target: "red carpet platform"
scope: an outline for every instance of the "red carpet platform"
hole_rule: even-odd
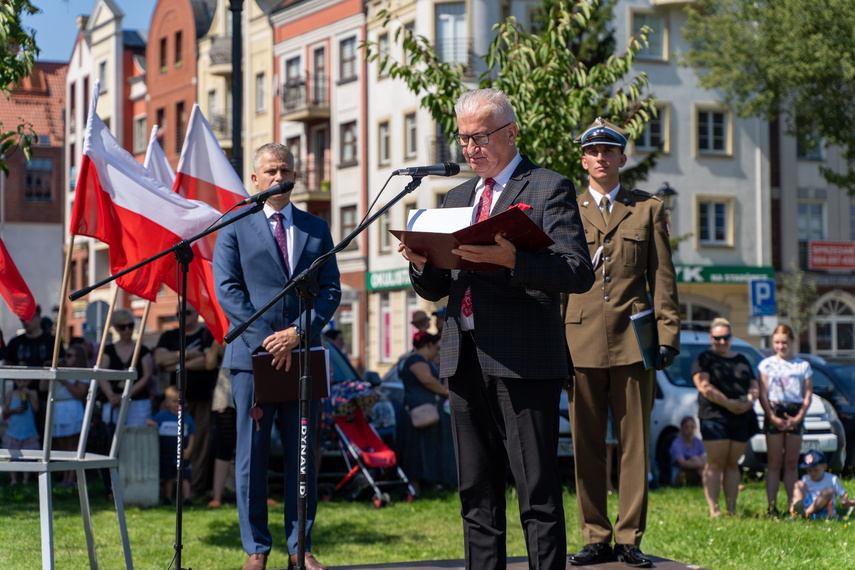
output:
[[[336,566],[331,566],[329,570],[408,570],[412,569],[433,570],[464,569],[464,561],[460,560],[430,561],[395,563],[388,563],[372,565]],[[654,561],[654,568],[665,570],[705,570],[698,566],[674,561],[647,554]],[[614,562],[589,566],[593,570],[626,570],[630,568],[621,562]],[[526,558],[516,557],[508,560],[507,570],[527,570],[528,566]],[[568,564],[566,568],[571,569],[581,568]]]

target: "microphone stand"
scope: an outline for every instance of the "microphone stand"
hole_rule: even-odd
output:
[[[95,284],[69,294],[70,300],[74,301],[96,289],[146,265],[172,252],[175,256],[179,266],[179,341],[178,386],[179,398],[177,430],[176,463],[177,472],[176,479],[176,529],[174,549],[175,570],[183,570],[181,563],[183,507],[183,475],[184,461],[183,457],[184,423],[183,413],[185,402],[185,394],[187,381],[185,361],[186,339],[186,304],[187,278],[190,264],[195,257],[190,244],[222,228],[263,209],[265,201],[258,201],[229,220],[216,224],[201,233],[181,241],[171,247]]]
[[[300,453],[299,457],[298,490],[297,506],[298,520],[297,570],[305,570],[305,555],[308,484],[308,472],[301,466],[308,465],[307,450],[309,445],[314,445],[309,440],[308,432],[312,386],[310,359],[309,355],[311,338],[311,315],[314,305],[314,300],[321,293],[314,273],[338,253],[347,247],[351,241],[404,197],[415,190],[420,184],[425,174],[413,174],[412,179],[402,191],[376,213],[362,223],[328,252],[320,256],[305,270],[290,279],[281,291],[248,319],[231,330],[225,336],[225,342],[230,343],[243,333],[250,325],[292,290],[297,290],[297,294],[306,308],[305,337],[305,349],[301,340],[299,348],[301,371],[298,390],[300,419],[297,445]],[[307,351],[304,358],[302,352]]]

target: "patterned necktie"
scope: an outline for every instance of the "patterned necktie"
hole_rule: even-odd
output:
[[[601,202],[602,206],[602,216],[606,226],[608,226],[610,215],[609,207],[610,203],[609,197],[607,195],[602,198]]]
[[[479,204],[478,216],[476,222],[480,222],[487,219],[490,215],[493,193],[493,187],[495,183],[494,179],[490,178],[485,180],[485,186]],[[472,315],[472,309],[471,288],[467,288],[461,304],[461,312],[464,316],[468,317]]]
[[[287,236],[283,225],[284,215],[279,212],[275,212],[271,217],[276,223],[274,229],[274,236],[283,258],[286,276],[290,276],[290,269],[288,257],[287,240]]]

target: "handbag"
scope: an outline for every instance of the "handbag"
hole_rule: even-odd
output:
[[[419,429],[431,426],[439,422],[440,420],[439,413],[434,403],[426,403],[415,407],[410,410],[410,416],[413,427]]]

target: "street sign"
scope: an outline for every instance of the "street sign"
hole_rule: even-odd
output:
[[[749,317],[747,330],[749,335],[758,336],[771,336],[773,332],[778,325],[778,317],[774,316],[754,316]]]
[[[775,285],[774,280],[770,279],[760,279],[750,281],[749,285],[751,316],[776,316]]]

